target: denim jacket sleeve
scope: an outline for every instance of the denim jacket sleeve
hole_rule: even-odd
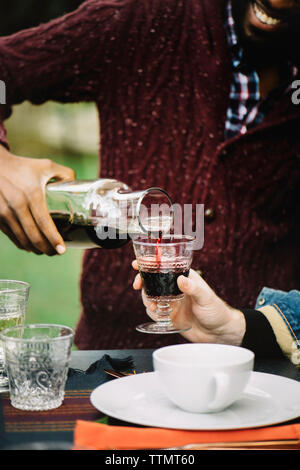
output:
[[[283,352],[295,365],[300,365],[300,291],[294,290],[286,292],[265,287],[261,291],[256,302],[255,309],[263,313],[267,318],[275,334],[277,341]]]

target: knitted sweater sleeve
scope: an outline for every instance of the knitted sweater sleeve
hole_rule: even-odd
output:
[[[137,26],[137,22],[146,17],[147,2],[143,0],[87,0],[75,11],[55,20],[37,27],[22,31],[10,36],[0,38],[0,78],[6,85],[6,105],[0,105],[0,142],[5,143],[5,130],[2,122],[11,114],[11,106],[27,100],[35,104],[40,104],[50,100],[65,102],[94,101],[99,94],[99,87],[103,87],[105,94],[105,85],[108,81],[109,71],[118,61],[126,51],[130,31]]]

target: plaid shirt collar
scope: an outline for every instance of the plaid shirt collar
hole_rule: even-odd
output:
[[[243,60],[243,48],[239,45],[238,36],[237,36],[235,23],[232,12],[232,5],[231,0],[229,0],[227,4],[227,20],[226,24],[227,36],[227,40],[232,53],[233,60],[233,64],[234,68],[238,68],[242,64]]]

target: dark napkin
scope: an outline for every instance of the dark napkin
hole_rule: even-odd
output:
[[[81,370],[79,369],[69,368],[66,386],[66,390],[87,389],[92,389],[108,381],[114,378],[110,376],[103,369],[112,369],[120,371],[133,372],[134,368],[134,364],[132,356],[129,356],[121,359],[112,357],[106,354],[104,356],[90,365],[86,371]]]

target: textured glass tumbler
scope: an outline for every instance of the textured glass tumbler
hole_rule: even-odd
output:
[[[178,289],[177,280],[180,275],[188,276],[192,261],[193,255],[194,238],[189,236],[173,235],[168,236],[164,236],[157,240],[153,238],[141,236],[133,240],[134,249],[139,271],[143,281],[143,288],[148,300],[156,303],[155,322],[145,323],[135,327],[139,331],[145,333],[163,334],[176,333],[189,330],[191,325],[181,325],[179,329],[172,323],[171,318],[174,302],[184,299],[184,294]]]
[[[7,371],[10,388],[10,398],[12,406],[19,409],[35,411],[48,410],[59,407],[63,401],[74,331],[67,326],[46,324],[34,324],[18,327],[8,328],[0,333],[4,348]]]
[[[8,327],[19,326],[24,324],[26,309],[28,301],[30,286],[28,283],[20,281],[10,280],[0,280],[0,332]],[[5,366],[3,346],[0,339],[0,391],[8,391],[8,381]]]

